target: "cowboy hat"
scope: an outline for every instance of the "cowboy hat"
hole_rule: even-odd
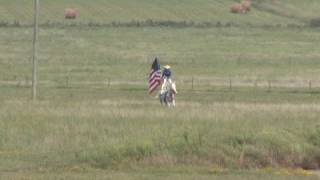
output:
[[[164,68],[166,69],[170,69],[170,66],[169,65],[165,65]]]

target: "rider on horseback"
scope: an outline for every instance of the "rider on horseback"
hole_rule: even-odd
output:
[[[165,65],[167,66],[164,66],[164,69],[162,75],[162,84],[160,92],[160,101],[165,103],[166,104],[168,103],[166,98],[170,89],[172,82],[171,78],[172,74],[171,70],[169,65]]]

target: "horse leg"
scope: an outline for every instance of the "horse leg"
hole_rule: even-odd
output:
[[[167,106],[169,109],[172,105],[172,102],[168,100],[167,101]]]
[[[164,102],[164,98],[163,94],[159,94],[159,99],[162,106]]]
[[[172,94],[172,103],[174,108],[176,104],[175,101],[175,96],[176,95]]]
[[[168,93],[166,93],[168,92],[164,93],[164,99],[163,99],[166,106],[170,106],[168,104]]]
[[[162,94],[159,94],[159,100],[162,106],[163,102],[163,98]]]

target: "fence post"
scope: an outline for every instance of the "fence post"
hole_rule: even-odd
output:
[[[192,75],[192,85],[191,83],[192,87],[192,90],[194,90],[194,77]]]
[[[69,78],[70,77],[66,76],[66,86],[68,89],[69,85]]]
[[[271,82],[271,80],[268,80],[268,92],[270,92],[272,87]]]
[[[17,87],[21,87],[23,82],[22,83],[20,79],[18,79],[17,82]]]
[[[233,79],[229,78],[229,90],[232,91],[232,80]]]
[[[28,87],[29,83],[29,79],[27,75],[25,78],[25,86]]]
[[[313,81],[309,80],[309,91],[313,90],[312,89],[312,82]]]

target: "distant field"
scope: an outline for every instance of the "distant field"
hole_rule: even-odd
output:
[[[0,179],[104,179],[266,179],[316,179],[316,173],[300,169],[319,169],[320,165],[320,102],[320,48],[320,29],[309,26],[310,20],[317,17],[316,13],[320,6],[318,0],[255,0],[251,14],[245,15],[229,14],[229,6],[235,1],[229,0],[114,0],[89,2],[84,0],[41,0],[41,19],[39,61],[39,94],[37,102],[30,102],[31,86],[32,29],[28,25],[32,24],[32,0],[2,0],[0,7],[0,101]],[[162,108],[156,98],[147,95],[147,77],[154,57],[159,57],[161,65],[171,64],[179,93],[177,97],[177,109]],[[79,9],[80,17],[74,21],[65,21],[63,15],[65,7],[73,7]],[[148,22],[170,22],[174,25],[161,25],[129,26],[132,21]],[[191,22],[203,25],[221,22],[224,26],[194,26]],[[176,26],[183,21],[189,21],[188,26]],[[113,22],[123,23],[123,27],[117,27]]]
[[[316,0],[308,0],[304,1],[298,0],[254,0],[254,6],[252,12],[247,15],[234,15],[229,12],[229,7],[236,1],[230,0],[185,0],[181,1],[177,0],[110,0],[97,0],[93,2],[85,0],[41,0],[41,22],[68,22],[64,20],[64,10],[69,7],[77,9],[80,13],[80,18],[75,22],[82,22],[86,23],[91,22],[105,23],[118,22],[129,22],[133,20],[144,21],[150,19],[157,21],[169,20],[174,21],[214,22],[219,21],[223,23],[230,22],[244,24],[248,23],[261,25],[266,24],[303,24],[308,23],[311,18],[317,18],[316,13],[319,8],[319,2]],[[0,21],[11,22],[18,21],[23,24],[30,24],[32,21],[32,1],[26,0],[2,0],[0,11],[2,14]]]

